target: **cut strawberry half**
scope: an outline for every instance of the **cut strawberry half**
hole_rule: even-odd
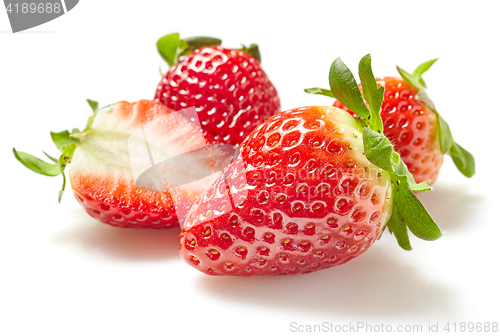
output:
[[[157,228],[177,227],[182,213],[186,213],[191,205],[201,193],[207,189],[216,177],[214,168],[226,164],[232,154],[227,147],[211,147],[212,139],[206,139],[200,127],[181,114],[170,110],[163,105],[153,101],[141,100],[135,103],[119,102],[106,109],[99,110],[96,102],[89,101],[94,111],[84,131],[77,130],[52,133],[52,138],[62,154],[58,160],[49,156],[54,163],[47,163],[28,154],[14,150],[15,157],[28,168],[38,173],[49,176],[63,175],[64,182],[59,197],[60,201],[65,186],[64,167],[70,163],[69,172],[70,183],[76,198],[88,214],[102,222],[118,227]],[[145,171],[149,168],[164,166],[163,160],[177,158],[183,165],[181,171],[178,164],[173,166],[178,170],[163,171],[162,180],[156,181],[156,188],[136,184],[141,171],[137,171],[137,166]],[[176,181],[177,174],[181,176],[189,176],[190,180],[183,179]],[[207,174],[207,168],[213,175]]]

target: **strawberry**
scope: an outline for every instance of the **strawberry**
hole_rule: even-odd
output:
[[[135,178],[133,168],[134,162],[147,169],[152,165],[146,153],[147,162],[141,162],[139,156],[144,154],[145,149],[141,145],[142,133],[146,128],[149,147],[159,149],[154,155],[157,163],[159,155],[168,158],[187,152],[194,153],[206,147],[207,143],[200,128],[178,113],[174,113],[163,105],[153,101],[141,100],[135,103],[119,102],[106,109],[99,110],[96,102],[88,101],[95,112],[90,118],[84,131],[75,130],[51,134],[56,145],[62,153],[59,160],[49,156],[54,163],[48,163],[25,153],[14,150],[15,157],[28,168],[40,174],[50,176],[63,175],[63,187],[59,195],[60,202],[66,181],[64,170],[69,163],[69,178],[75,197],[88,214],[104,223],[119,227],[152,228],[166,228],[178,226],[178,212],[187,211],[199,194],[206,190],[215,177],[210,182],[205,179],[186,185],[175,180],[175,174],[169,174],[166,180],[170,187],[164,185],[164,179],[155,181],[153,175],[143,174]],[[199,154],[195,154],[178,161],[183,165],[181,175],[192,174],[194,167],[206,165],[206,158]],[[222,148],[212,148],[211,159],[218,162],[228,159],[230,155]],[[142,183],[142,187],[136,185],[136,180]],[[153,181],[148,181],[148,176],[153,176]],[[179,168],[171,165],[170,170]],[[133,157],[128,154],[135,153],[137,157]]]
[[[384,88],[378,89],[371,71],[370,55],[366,55],[360,64],[361,80],[364,91],[377,99],[369,100],[370,110],[366,111],[358,106],[366,107],[353,76],[339,58],[333,64],[330,79],[334,93],[343,101],[352,101],[353,110],[362,118],[355,118],[340,108],[315,106],[289,110],[273,116],[255,129],[241,144],[238,155],[211,187],[193,204],[181,233],[180,254],[190,265],[207,274],[216,275],[241,275],[306,273],[342,264],[364,253],[379,237],[386,224],[404,249],[410,249],[407,228],[420,238],[431,240],[437,239],[442,233],[412,191],[426,191],[430,189],[427,182],[416,184],[407,168],[386,137],[376,131],[381,125],[378,105],[374,102],[383,96]],[[367,125],[365,119],[376,121]]]
[[[398,67],[397,68],[402,77],[382,77],[376,78],[378,85],[386,87],[380,112],[384,127],[384,133],[392,143],[412,174],[416,182],[430,181],[430,185],[436,181],[442,164],[444,154],[450,154],[456,166],[465,176],[470,177],[474,175],[475,171],[474,159],[471,154],[454,142],[448,125],[439,114],[425,92],[426,85],[422,78],[423,74],[433,65],[437,58],[422,64],[411,74]],[[323,94],[334,98],[329,90],[314,88],[304,90],[309,93]],[[353,112],[337,99],[332,106],[341,108],[356,116]]]
[[[158,42],[158,48],[161,54],[171,67],[165,74],[158,85],[154,99],[174,110],[179,110],[188,107],[195,107],[202,125],[203,130],[214,137],[217,142],[237,145],[259,124],[280,110],[280,101],[276,90],[260,65],[260,54],[257,46],[253,44],[249,47],[238,50],[228,49],[220,46],[221,41],[213,38],[201,37],[179,40],[179,34],[175,33],[163,37]]]

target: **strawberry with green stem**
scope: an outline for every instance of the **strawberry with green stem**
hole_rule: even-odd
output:
[[[179,113],[175,113],[158,102],[143,100],[134,103],[122,102],[115,103],[111,107],[99,109],[97,102],[88,100],[93,112],[83,132],[77,129],[50,134],[61,155],[58,159],[48,156],[53,163],[46,162],[26,153],[13,149],[15,157],[27,168],[37,173],[48,176],[63,175],[63,185],[59,195],[60,202],[66,185],[65,167],[69,165],[69,180],[75,196],[79,203],[89,215],[104,223],[119,227],[146,228],[167,228],[179,226],[177,210],[187,211],[196,198],[210,186],[210,181],[204,179],[188,184],[177,183],[170,177],[177,176],[182,180],[187,175],[194,175],[207,164],[206,156],[198,151],[209,145],[212,168],[220,162],[226,162],[232,153],[221,147],[212,147],[213,139],[207,139],[200,128]],[[180,172],[177,171],[161,181],[167,183],[161,191],[137,186],[132,169],[130,151],[145,152],[140,141],[130,142],[139,135],[140,128],[147,129],[149,146],[156,149],[155,156],[172,157],[184,153],[195,153],[181,160]],[[146,154],[146,168],[150,162]]]
[[[378,87],[371,70],[371,58],[369,54],[361,60],[359,68],[361,83],[368,106],[364,102],[353,75],[340,59],[334,60],[330,72],[330,82],[333,94],[360,117],[355,118],[342,109],[320,106],[292,109],[273,116],[253,131],[240,145],[239,154],[218,179],[192,206],[181,234],[180,254],[192,267],[211,275],[238,275],[306,273],[342,264],[362,254],[378,239],[385,226],[395,235],[400,246],[407,250],[411,249],[407,230],[422,239],[435,240],[441,236],[440,230],[413,192],[423,192],[430,189],[428,182],[416,183],[400,156],[385,136],[379,112],[384,93],[384,87]]]
[[[212,136],[219,143],[237,145],[259,124],[280,110],[280,102],[277,91],[262,68],[259,49],[256,44],[238,49],[229,49],[221,46],[221,40],[209,37],[199,37],[180,39],[178,32],[163,37],[158,41],[157,46],[160,53],[170,66],[169,70],[165,73],[157,87],[155,99],[173,110],[178,110],[190,107],[195,107],[203,130]]]
[[[426,92],[426,85],[421,76],[435,63],[436,59],[418,65],[413,73],[409,73],[397,66],[397,68],[402,77],[381,77],[376,79],[379,86],[383,86],[385,90],[380,112],[384,127],[384,133],[393,144],[417,182],[429,180],[431,184],[437,179],[443,160],[443,155],[447,154],[451,156],[457,168],[467,177],[473,176],[475,172],[475,164],[473,156],[454,141],[448,124],[437,111],[433,103],[429,98]],[[311,88],[304,91],[314,94],[319,94],[335,98],[331,90],[316,88]],[[338,99],[333,105],[343,109],[354,115],[353,111]]]

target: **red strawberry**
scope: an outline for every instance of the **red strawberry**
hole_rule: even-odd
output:
[[[428,109],[426,104],[416,98],[418,90],[410,84],[401,78],[393,77],[376,78],[378,83],[385,87],[384,100],[382,104],[381,115],[384,125],[384,133],[394,145],[395,149],[401,156],[416,182],[431,181],[431,185],[436,181],[443,161],[443,154],[439,146],[437,130],[438,124],[436,115]],[[337,100],[333,106],[342,108],[352,114],[355,114]]]
[[[337,109],[325,107],[309,107],[286,111],[272,117],[254,131],[241,145],[241,154],[225,173],[228,178],[227,183],[221,176],[192,208],[181,236],[181,255],[200,270],[209,274],[229,274],[246,275],[267,273],[278,274],[305,272],[341,264],[364,252],[378,237],[386,223],[391,209],[391,188],[389,175],[362,156],[362,130],[353,118]],[[224,207],[229,208],[236,205],[233,210],[222,215]],[[226,195],[227,184],[235,189]]]
[[[159,163],[158,156],[171,157],[186,152],[195,151],[206,147],[207,143],[200,128],[178,113],[174,113],[163,105],[153,101],[142,100],[135,103],[118,102],[109,109],[98,110],[95,102],[89,101],[95,112],[89,121],[87,128],[82,132],[75,130],[71,132],[52,133],[52,137],[57,146],[63,153],[59,160],[52,158],[54,164],[47,163],[28,154],[14,150],[17,159],[31,170],[44,175],[55,176],[63,173],[65,166],[70,163],[69,178],[75,196],[84,209],[93,217],[104,223],[120,227],[138,227],[166,228],[179,226],[174,200],[178,211],[187,210],[199,195],[208,188],[215,177],[210,180],[204,179],[185,186],[172,180],[172,173],[166,179],[168,184],[178,186],[171,188],[165,185],[161,191],[149,190],[151,186],[138,188],[131,165],[132,159],[148,169],[152,165],[144,150],[135,138],[136,134],[142,135],[141,129],[147,129],[149,147],[158,149],[155,158]],[[206,165],[204,155],[190,155],[184,169],[184,173],[193,171],[194,167]],[[230,155],[219,148],[213,148],[212,159],[218,161],[227,160]],[[146,155],[147,162],[142,162],[140,157],[128,157],[132,150],[139,151]]]
[[[427,183],[417,185],[387,138],[367,127],[364,122],[335,107],[304,107],[283,112],[270,118],[256,129],[241,143],[239,155],[211,187],[195,202],[188,215],[185,226],[181,232],[180,253],[187,262],[202,272],[213,275],[238,275],[306,273],[344,263],[365,252],[380,235],[387,224],[403,248],[411,249],[408,241],[407,226],[420,238],[434,240],[442,234],[411,190],[424,191],[429,189]],[[334,62],[342,80],[334,79],[334,92],[342,94],[342,84],[348,70],[339,59]],[[371,68],[368,54],[364,59],[366,67]],[[379,111],[370,109],[370,114],[374,119]],[[359,101],[365,107],[358,89]]]
[[[175,111],[189,107],[196,107],[203,129],[214,137],[217,142],[229,144],[238,144],[259,124],[280,110],[280,101],[276,90],[260,65],[260,56],[257,46],[253,45],[248,49],[235,50],[222,47],[220,40],[208,38],[192,38],[185,41],[179,40],[179,35],[175,33],[166,36],[158,41],[158,50],[171,66],[158,85],[154,100],[159,101]]]
[[[457,166],[464,175],[470,177],[474,174],[475,168],[473,157],[453,141],[448,125],[437,112],[425,92],[425,84],[420,76],[437,60],[432,60],[419,66],[412,75],[397,67],[404,78],[396,77],[381,77],[376,79],[379,86],[385,86],[385,91],[380,113],[384,127],[384,133],[390,140],[412,174],[416,182],[430,181],[431,185],[436,181],[443,161],[443,155],[447,153],[452,156]],[[338,100],[332,105],[341,108],[356,116],[352,111]],[[306,92],[325,94],[323,91],[316,89],[306,89]],[[326,95],[332,96],[330,92]]]

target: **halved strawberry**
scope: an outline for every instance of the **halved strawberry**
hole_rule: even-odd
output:
[[[285,274],[306,273],[342,264],[364,253],[379,237],[386,225],[404,249],[411,249],[407,232],[408,228],[419,238],[433,240],[441,237],[441,232],[412,191],[420,192],[430,190],[427,182],[416,184],[404,163],[387,138],[376,131],[382,131],[379,111],[381,107],[374,102],[381,99],[384,89],[379,90],[371,72],[371,60],[368,54],[360,62],[361,83],[366,94],[376,99],[367,99],[371,109],[367,110],[353,76],[340,59],[334,61],[330,75],[331,88],[344,102],[349,100],[353,109],[361,118],[355,118],[343,110],[333,107],[306,107],[289,110],[273,116],[257,128],[242,142],[238,156],[211,187],[193,204],[181,233],[180,255],[193,267],[209,275],[228,275]],[[374,120],[369,126],[364,120]]]
[[[195,107],[203,128],[208,134],[212,135],[217,142],[237,145],[259,124],[280,110],[280,102],[277,91],[262,68],[260,62],[260,53],[257,45],[253,44],[248,48],[237,49],[230,49],[220,46],[222,40],[205,37],[198,37],[179,40],[179,34],[175,33],[162,37],[158,42],[158,50],[171,67],[165,74],[158,85],[154,99],[174,110],[178,110],[190,107]]]
[[[49,176],[63,175],[64,180],[63,187],[59,195],[60,201],[65,185],[64,169],[70,162],[69,179],[76,198],[89,215],[105,223],[118,227],[157,228],[166,228],[178,226],[179,212],[186,212],[199,195],[207,189],[216,176],[209,176],[203,179],[198,178],[208,176],[206,172],[197,172],[207,168],[213,172],[212,166],[226,164],[231,154],[225,148],[215,147],[208,153],[199,152],[211,147],[199,127],[179,113],[174,113],[163,105],[153,101],[141,100],[135,103],[119,102],[106,109],[99,110],[96,102],[89,101],[94,111],[84,131],[74,130],[70,132],[51,133],[53,140],[62,154],[58,160],[50,157],[55,163],[50,164],[25,153],[14,150],[15,157],[28,168],[38,173]],[[145,171],[159,167],[163,169],[159,180],[149,182],[156,184],[156,188],[148,185],[148,175],[140,171],[133,172],[134,165]],[[183,175],[195,175],[190,184],[178,183],[176,173]],[[169,158],[180,158],[177,165],[166,166],[163,161]],[[143,185],[138,187],[135,182],[142,176]],[[166,170],[178,169],[174,174]],[[187,156],[183,153],[195,153]],[[183,164],[179,173],[179,164]]]
[[[433,65],[437,58],[422,64],[411,74],[398,67],[397,68],[402,77],[382,77],[376,78],[378,85],[385,88],[383,100],[381,104],[381,116],[384,128],[384,133],[393,144],[412,174],[416,182],[430,181],[431,185],[436,181],[442,164],[444,154],[449,154],[457,167],[465,176],[470,177],[474,175],[475,171],[474,157],[454,141],[448,125],[437,111],[425,91],[426,85],[421,76]],[[304,90],[309,93],[320,94],[335,98],[330,90],[314,88]],[[336,100],[332,106],[341,108],[356,116],[354,112],[340,101]]]

